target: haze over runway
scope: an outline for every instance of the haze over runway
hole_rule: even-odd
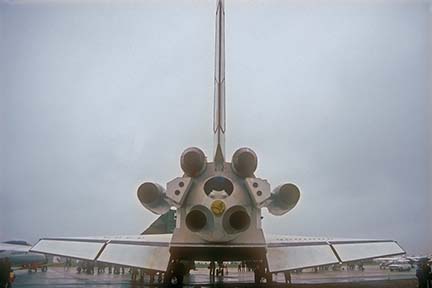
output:
[[[141,207],[136,196],[136,187],[148,178],[163,184],[180,173],[179,156],[186,146],[198,146],[211,156],[213,81],[214,1],[82,2],[24,1],[0,1],[0,130],[0,210],[0,240],[23,239],[34,241],[43,236],[138,234],[157,217]],[[431,9],[428,1],[356,1],[290,2],[276,1],[226,1],[226,36],[227,152],[228,158],[240,146],[250,146],[259,156],[257,176],[266,175],[271,183],[294,182],[303,190],[300,204],[286,216],[279,218],[264,214],[264,227],[267,232],[361,238],[394,238],[410,253],[431,253],[432,234],[431,219],[431,89],[429,81],[431,76]]]

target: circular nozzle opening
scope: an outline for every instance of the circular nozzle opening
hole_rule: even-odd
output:
[[[250,216],[244,208],[240,206],[236,206],[229,208],[225,215],[224,218],[223,224],[224,228],[229,234],[233,234],[245,231],[249,228],[251,220]]]
[[[160,190],[158,186],[156,184],[149,182],[145,182],[139,186],[137,193],[140,201],[145,204],[149,204],[154,202],[159,199]]]
[[[236,174],[242,177],[251,177],[255,171],[257,167],[257,156],[254,151],[248,148],[240,148],[233,154],[232,161],[232,166]]]
[[[249,227],[250,222],[250,218],[248,214],[246,212],[242,211],[237,211],[233,213],[232,213],[230,217],[229,218],[229,222],[232,227],[236,230],[244,231],[245,230]]]
[[[205,227],[207,223],[207,218],[203,211],[197,210],[192,210],[187,214],[186,219],[186,224],[189,229],[194,232],[197,232],[201,230]]]
[[[300,197],[300,192],[297,186],[293,184],[289,183],[281,186],[279,192],[279,199],[283,202],[288,206],[290,206],[295,205],[298,201]]]
[[[192,147],[187,149],[182,153],[180,162],[182,170],[189,176],[192,177],[196,176],[202,173],[206,166],[206,158],[204,152],[198,148],[194,147]]]

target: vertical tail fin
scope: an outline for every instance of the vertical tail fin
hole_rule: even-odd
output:
[[[225,86],[225,21],[224,0],[218,0],[217,5],[216,17],[215,56],[214,103],[214,121],[213,125],[214,139],[214,161],[217,167],[223,168],[223,164],[225,160]]]

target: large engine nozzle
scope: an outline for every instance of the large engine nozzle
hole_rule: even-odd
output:
[[[257,167],[257,156],[254,151],[249,148],[240,148],[233,154],[232,161],[232,167],[235,173],[241,177],[251,177],[255,171]]]
[[[207,162],[206,161],[206,157],[203,151],[200,149],[196,147],[192,147],[188,148],[182,153],[180,161],[181,167],[184,172],[190,177],[194,177],[199,175],[205,170]]]
[[[190,210],[186,216],[185,222],[187,227],[193,232],[202,232],[203,230],[207,230],[214,226],[213,219],[211,213],[209,209],[203,206],[199,205],[197,205]]]
[[[274,215],[282,215],[288,212],[294,208],[298,202],[300,198],[300,192],[299,188],[295,185],[291,183],[287,183],[279,186],[274,189],[271,195],[271,202],[267,207],[270,213]]]
[[[150,182],[145,182],[138,187],[137,194],[138,198],[143,206],[148,209],[153,213],[161,215],[165,213],[170,209],[170,204],[166,201],[165,197],[165,191],[163,187],[158,184]]]
[[[240,206],[234,206],[229,209],[226,212],[224,216],[223,222],[223,226],[226,232],[230,234],[234,234],[245,231],[249,228],[251,221],[251,219],[248,213],[244,207]]]

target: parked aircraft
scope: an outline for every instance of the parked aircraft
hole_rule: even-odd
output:
[[[225,149],[225,40],[224,29],[225,21],[224,0],[217,0],[216,18],[216,44],[214,90],[214,149],[210,161],[202,150],[196,147],[185,149],[180,158],[180,165],[185,175],[170,180],[165,187],[152,182],[145,182],[138,187],[137,197],[144,207],[156,214],[163,215],[170,212],[171,207],[176,207],[176,223],[173,233],[106,237],[42,238],[31,250],[37,252],[141,268],[151,271],[165,271],[165,281],[182,283],[186,261],[247,261],[254,264],[255,282],[270,282],[271,273],[394,255],[405,254],[404,250],[394,240],[342,239],[314,237],[274,235],[264,234],[261,222],[261,212],[264,207],[272,214],[278,216],[285,214],[294,208],[300,199],[300,189],[293,183],[284,183],[272,189],[266,179],[256,177],[255,172],[258,161],[257,155],[249,148],[240,148],[233,155],[229,163]],[[158,225],[154,226],[151,231],[165,230],[167,223],[161,218]]]
[[[41,268],[42,272],[47,270],[47,257],[43,254],[31,252],[29,251],[32,246],[28,243],[24,241],[7,241],[0,244],[0,261],[8,258],[14,268],[23,268],[31,270],[37,270],[37,268]]]
[[[408,260],[410,263],[411,264],[417,264],[417,263],[425,261],[430,262],[432,259],[432,255],[425,255],[421,256],[405,256],[404,258]]]
[[[379,263],[379,265],[381,269],[385,269],[393,265],[409,264],[412,268],[420,262],[425,261],[430,261],[432,258],[429,256],[411,256],[401,255],[403,256],[389,257],[382,257],[374,259],[374,262]]]

